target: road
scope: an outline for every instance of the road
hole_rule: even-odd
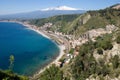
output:
[[[66,52],[67,53],[69,53],[70,49],[71,49],[69,41],[65,38],[63,37],[65,36],[55,34],[53,33],[49,33],[45,31],[44,33],[50,37],[52,37],[50,38],[56,41],[56,42],[65,46]],[[62,41],[62,42],[61,43],[61,41]]]

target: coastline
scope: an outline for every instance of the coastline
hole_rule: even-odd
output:
[[[36,73],[32,75],[34,76],[30,77],[31,80],[36,78],[43,72],[53,64],[56,64],[62,57],[65,53],[64,51],[65,49],[63,44],[59,44],[61,45],[57,44],[58,47],[60,51],[57,57],[51,61],[51,62],[46,65],[44,65],[46,66],[42,68]],[[32,28],[32,26],[38,27],[37,26],[28,24],[25,24],[20,22],[20,24],[24,25],[25,27],[29,27],[27,28],[36,32],[46,38],[50,39],[51,40],[55,40],[51,38],[50,35],[48,35],[39,30]],[[19,23],[19,22],[18,21],[18,23]]]
[[[53,64],[56,64],[62,57],[65,53],[64,51],[65,49],[65,44],[64,46],[61,42],[61,44],[57,44],[58,47],[60,51],[57,57],[56,57],[47,64],[42,68],[39,68],[41,69],[36,72],[34,72],[36,73],[32,75],[34,76],[29,76],[30,80],[33,80],[39,77],[39,75],[43,72]],[[48,35],[49,33],[46,32],[46,33],[41,30],[36,29],[38,28],[38,27],[34,25],[30,25],[30,24],[17,21],[0,21],[1,22],[11,22],[20,24],[26,27],[31,30],[35,31],[36,32],[44,37],[53,41],[54,39],[50,37],[52,36]],[[60,37],[56,37],[56,39],[58,38]],[[54,38],[56,36],[55,34]],[[52,35],[54,35],[53,33]],[[58,41],[59,41],[59,40],[58,39]]]
[[[41,73],[43,72],[53,64],[56,64],[62,57],[65,53],[64,51],[65,49],[63,44],[58,45],[57,43],[57,45],[60,51],[57,57],[51,61],[51,62],[46,65],[44,66],[46,67],[41,68],[39,71],[32,75],[34,76],[30,77],[30,80],[32,80],[38,78]],[[36,27],[38,26],[27,24],[25,24],[20,22],[20,24],[24,25],[25,27],[29,27],[27,28],[36,32],[44,37],[45,37],[51,40],[55,40],[51,38],[50,35],[48,35],[44,33],[40,30],[33,28],[32,27],[32,26]],[[18,23],[19,23],[19,22],[18,21]]]
[[[56,64],[59,60],[59,59],[63,58],[62,57],[65,53],[64,52],[64,48],[61,46],[57,46],[60,48],[60,52],[57,57],[52,60],[52,61],[47,64],[42,68],[34,74],[32,75],[34,76],[30,76],[29,79],[32,80],[38,79],[40,74],[45,71],[45,70],[51,66],[53,65],[51,64]]]

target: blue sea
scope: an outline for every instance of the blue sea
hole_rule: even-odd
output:
[[[39,70],[39,69],[47,64],[57,56],[58,56],[59,52],[59,49],[56,43],[50,40],[35,32],[22,25],[17,23],[5,22],[0,22],[0,69],[8,69],[9,67],[10,62],[9,59],[10,55],[14,55],[15,58],[14,63],[13,71],[16,73],[24,75],[29,75],[29,76],[33,74]]]

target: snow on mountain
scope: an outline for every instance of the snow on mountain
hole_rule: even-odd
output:
[[[46,11],[55,10],[78,10],[78,9],[66,6],[57,6],[59,7],[54,7],[43,9],[42,10],[42,11]]]
[[[21,13],[12,14],[4,15],[0,15],[0,19],[34,19],[45,18],[57,15],[61,15],[72,14],[81,14],[87,12],[84,10],[78,10],[78,9],[65,6],[60,6],[58,7],[48,8],[36,11]]]

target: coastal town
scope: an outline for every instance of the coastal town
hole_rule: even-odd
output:
[[[59,55],[54,61],[49,64],[44,68],[42,69],[30,78],[32,80],[35,78],[39,77],[39,73],[40,75],[45,69],[50,67],[53,63],[54,64],[59,67],[61,68],[62,67],[69,64],[73,58],[74,60],[74,58],[79,55],[79,48],[81,48],[77,46],[80,46],[85,43],[91,40],[94,42],[96,41],[96,39],[95,41],[96,37],[101,36],[104,34],[109,34],[118,29],[115,25],[111,24],[113,25],[106,25],[106,27],[104,28],[93,29],[86,32],[79,36],[79,38],[75,38],[75,36],[71,35],[67,35],[62,33],[62,32],[55,31],[55,32],[49,30],[49,27],[50,29],[53,25],[54,24],[49,22],[44,24],[43,26],[39,27],[38,27],[34,25],[29,24],[31,23],[24,21],[26,22],[22,22],[14,20],[12,21],[7,21],[8,22],[15,22],[23,25],[30,29],[35,31],[36,32],[49,39],[51,39],[56,43],[57,43],[60,49],[60,51]],[[99,57],[97,56],[95,55],[95,57]],[[3,21],[3,22],[7,22],[5,21]]]
[[[79,36],[81,37],[77,38],[76,38],[72,35],[68,35],[64,34],[61,32],[56,31],[54,32],[49,30],[49,27],[50,29],[53,25],[54,24],[49,22],[44,24],[43,26],[39,27],[38,27],[34,25],[30,25],[29,22],[24,22],[23,24],[27,25],[25,26],[30,26],[30,28],[33,28],[31,29],[36,30],[40,32],[45,36],[47,35],[50,39],[54,40],[60,47],[61,51],[59,55],[53,63],[57,65],[56,66],[62,67],[67,64],[69,64],[72,59],[76,57],[79,53],[78,49],[79,49],[78,45],[79,46],[89,41],[90,40],[92,40],[94,43],[96,40],[95,41],[96,37],[101,36],[105,34],[109,34],[118,29],[115,25],[111,24],[113,25],[106,25],[106,27],[104,28],[93,29],[86,32]],[[71,50],[71,49],[75,51],[72,51],[72,54],[70,50]]]
[[[29,0],[13,0],[15,1],[7,0],[1,0],[0,3],[0,61],[0,80],[120,80],[120,0],[95,0],[91,1],[87,0],[52,0],[54,1],[48,0],[33,0],[35,1]]]
[[[58,45],[60,49],[60,53],[58,57],[56,58],[57,59],[50,64],[55,64],[57,66],[61,67],[65,65],[65,64],[69,64],[69,62],[79,54],[78,49],[80,47],[77,47],[89,41],[90,40],[92,40],[94,43],[96,40],[95,41],[96,37],[100,36],[104,34],[109,34],[118,29],[115,25],[111,24],[113,25],[106,25],[106,27],[104,28],[93,29],[86,32],[79,36],[81,37],[77,38],[74,38],[76,37],[72,35],[68,35],[61,33],[63,32],[54,31],[54,32],[49,30],[49,27],[50,29],[53,25],[53,23],[47,22],[49,23],[44,23],[44,25],[40,27],[34,26],[36,25],[32,25],[27,21],[23,22],[15,20],[9,20],[11,21],[7,20],[2,20],[2,22],[15,22],[23,25],[29,28],[30,29],[35,31],[39,33],[45,37],[51,39],[58,44]],[[72,50],[74,49],[71,54],[71,51],[70,50],[72,49]],[[41,71],[40,72],[41,74]]]

